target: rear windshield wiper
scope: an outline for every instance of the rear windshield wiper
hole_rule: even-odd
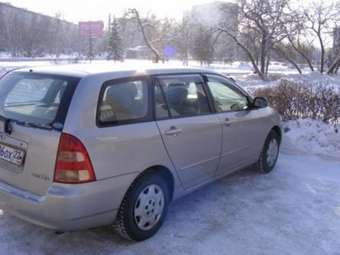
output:
[[[39,128],[44,129],[51,130],[53,129],[52,125],[48,124],[37,123],[26,121],[22,121],[14,120],[16,121],[12,121],[19,125],[21,125],[27,127]]]
[[[53,125],[49,124],[35,123],[33,122],[16,120],[8,118],[2,115],[0,115],[0,121],[1,119],[4,123],[4,129],[3,131],[8,134],[11,134],[12,132],[12,127],[11,123],[15,123],[26,127],[30,127],[44,129],[48,130],[57,129],[59,130],[61,128],[56,127]]]

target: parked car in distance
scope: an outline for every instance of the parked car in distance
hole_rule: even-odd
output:
[[[185,68],[152,68],[141,71],[132,68],[128,70],[114,70],[110,67],[91,65],[68,65],[15,70],[0,79],[0,208],[30,222],[59,231],[79,230],[105,225],[113,225],[123,237],[139,241],[149,238],[157,232],[166,216],[169,204],[174,200],[206,184],[252,164],[259,172],[268,173],[276,166],[281,140],[280,115],[269,106],[264,98],[253,98],[237,85],[233,80],[208,70]]]

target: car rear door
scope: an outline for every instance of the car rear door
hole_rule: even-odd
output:
[[[256,111],[250,109],[247,95],[229,80],[219,75],[206,75],[207,84],[212,98],[216,114],[221,124],[223,132],[222,145],[221,162],[216,175],[223,175],[257,161],[258,153],[262,146],[264,141],[264,130],[261,126],[261,120]]]
[[[218,117],[211,113],[211,109],[204,86],[204,81],[200,75],[197,74],[193,75],[180,75],[158,76],[155,86],[155,113],[157,122],[164,144],[173,163],[185,188],[189,188],[200,184],[213,178],[218,166],[221,149],[221,143],[222,129]]]

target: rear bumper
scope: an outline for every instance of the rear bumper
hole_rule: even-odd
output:
[[[16,188],[0,181],[0,208],[22,219],[44,227],[62,231],[67,231],[84,229],[112,224],[115,220],[116,214],[125,193],[135,175],[128,175],[91,183],[76,185],[52,184],[48,190],[46,195],[40,196]]]

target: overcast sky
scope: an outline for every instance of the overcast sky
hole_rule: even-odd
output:
[[[77,0],[79,1],[71,0],[0,0],[4,2],[8,2],[15,6],[25,8],[37,12],[53,16],[57,13],[61,13],[65,19],[76,23],[80,21],[93,20],[102,20],[106,21],[109,13],[119,16],[128,8],[137,8],[141,13],[145,13],[149,11],[159,17],[170,17],[178,19],[182,18],[183,11],[190,9],[194,5],[212,2],[216,0]],[[306,3],[314,0],[292,0],[295,2]],[[237,0],[220,0],[223,1],[228,2]],[[323,0],[326,2],[331,0]]]

